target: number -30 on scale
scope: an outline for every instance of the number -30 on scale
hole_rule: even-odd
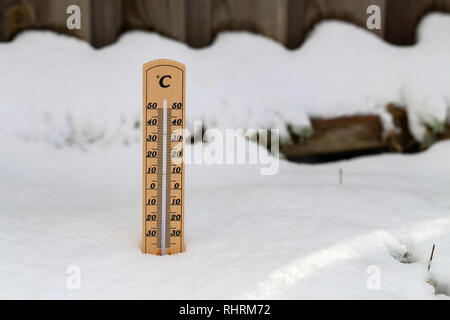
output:
[[[160,255],[180,253],[184,251],[184,155],[185,99],[185,66],[175,61],[166,59],[151,61],[143,66],[143,243],[142,252]]]

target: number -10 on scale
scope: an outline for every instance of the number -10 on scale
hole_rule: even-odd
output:
[[[184,250],[184,155],[185,99],[185,65],[172,60],[155,60],[143,65],[143,241],[142,252],[160,255],[180,253]]]

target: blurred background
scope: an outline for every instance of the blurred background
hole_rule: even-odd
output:
[[[271,38],[292,49],[299,47],[315,24],[324,19],[335,19],[344,20],[365,28],[367,18],[366,9],[371,5],[377,5],[381,10],[382,28],[372,31],[390,43],[409,46],[415,42],[416,27],[421,18],[430,11],[450,12],[450,0],[444,0],[185,0],[61,0],[57,1],[45,0],[0,0],[0,7],[0,41],[10,40],[18,31],[34,28],[42,28],[73,35],[90,43],[97,48],[113,43],[124,30],[135,29],[153,30],[161,34],[186,43],[193,47],[202,47],[210,45],[218,32],[225,30],[243,30],[255,32]],[[89,18],[83,20],[81,30],[70,31],[66,27],[66,8],[73,4],[78,5]]]
[[[30,29],[45,29],[82,39],[95,48],[103,48],[115,43],[124,32],[137,29],[153,31],[194,48],[206,48],[212,45],[219,33],[223,31],[248,31],[274,40],[289,50],[300,48],[316,25],[323,21],[332,19],[348,22],[384,40],[386,44],[412,47],[416,43],[418,26],[423,17],[432,12],[450,12],[450,0],[186,0],[61,0],[57,1],[43,0],[0,0],[0,41],[10,41],[22,31]],[[423,119],[414,121],[425,122],[427,133],[410,133],[411,119],[406,106],[388,100],[383,107],[392,119],[393,125],[386,131],[386,123],[376,114],[363,110],[340,115],[317,112],[309,116],[310,124],[294,131],[287,123],[289,134],[289,143],[282,143],[282,149],[288,158],[304,161],[324,161],[345,158],[357,155],[391,151],[396,152],[414,152],[424,149],[435,141],[450,137],[449,127],[442,119],[428,121]],[[81,28],[69,30],[66,26],[68,15],[66,8],[74,4],[80,7],[82,13]],[[374,4],[379,8],[379,25],[375,28],[367,28],[368,19],[373,12],[367,9]],[[434,59],[430,53],[421,55],[420,62]],[[399,73],[390,66],[398,63],[393,61],[388,67],[388,72]],[[433,30],[447,31],[444,25]],[[366,84],[360,95],[364,94],[370,84]],[[319,48],[325,53],[331,46]],[[309,81],[307,75],[298,84]],[[350,68],[346,61],[342,63],[343,68]],[[345,52],[346,43],[339,44]],[[335,72],[324,68],[320,72]],[[327,86],[320,82],[316,87]],[[355,54],[358,50],[348,49]],[[420,83],[415,87],[424,87]],[[282,70],[286,65],[277,69]]]

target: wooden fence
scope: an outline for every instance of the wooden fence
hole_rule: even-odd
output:
[[[218,32],[225,30],[245,30],[255,32],[270,37],[290,48],[296,48],[300,46],[307,34],[317,22],[326,19],[338,19],[348,21],[365,28],[367,17],[366,8],[373,3],[381,8],[382,25],[380,30],[372,31],[385,40],[394,44],[406,45],[414,43],[417,23],[428,11],[437,11],[450,12],[450,0],[185,0],[0,0],[0,41],[9,41],[19,32],[26,29],[48,29],[67,34],[86,40],[97,48],[113,43],[123,31],[131,29],[151,30],[186,43],[193,47],[203,47],[210,44]],[[66,8],[72,4],[77,4],[81,9],[81,30],[69,30],[66,26]]]

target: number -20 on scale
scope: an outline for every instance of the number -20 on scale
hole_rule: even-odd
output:
[[[142,252],[160,255],[180,253],[184,251],[184,155],[185,99],[185,66],[175,61],[166,59],[151,61],[143,66],[143,239]]]

